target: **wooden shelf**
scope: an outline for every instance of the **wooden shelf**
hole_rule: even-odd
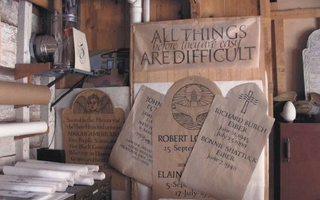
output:
[[[16,64],[15,67],[14,74],[15,80],[21,79],[26,77],[34,75],[43,73],[49,71],[50,71],[51,67],[51,63],[32,63],[30,64]]]

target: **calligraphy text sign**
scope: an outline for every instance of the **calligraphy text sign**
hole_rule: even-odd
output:
[[[187,186],[219,199],[242,200],[245,191],[254,170],[272,127],[274,119],[266,115],[267,109],[267,101],[265,96],[256,83],[247,83],[235,87],[230,90],[225,98],[219,95],[216,95],[193,150],[190,156],[180,181]]]
[[[139,91],[135,100],[135,102],[132,108],[120,134],[112,150],[109,161],[110,165],[122,173],[132,178],[141,183],[150,187],[152,186],[152,137],[152,128],[153,112],[157,110],[162,104],[164,97],[164,95],[143,85]]]
[[[208,196],[188,188],[183,184],[179,183],[182,172],[189,156],[197,139],[199,132],[206,117],[212,102],[216,94],[221,94],[220,90],[211,80],[198,76],[190,76],[175,82],[169,89],[166,95],[162,106],[155,111],[153,117],[153,190],[153,199],[165,198],[176,199],[184,199],[203,198]]]
[[[177,20],[173,21],[145,23],[137,24],[132,25],[132,31],[133,65],[134,71],[151,71],[167,69],[196,68],[200,66],[203,68],[214,67],[249,67],[253,68],[259,66],[260,36],[260,18],[251,17],[253,18],[203,19]]]
[[[63,127],[63,140],[67,163],[92,164],[100,165],[100,170],[112,176],[112,187],[115,189],[125,189],[125,181],[124,176],[114,170],[108,163],[109,157],[114,144],[116,141],[124,123],[124,112],[122,108],[115,108],[109,96],[100,90],[95,89],[91,90],[87,90],[77,95],[74,101],[73,101],[71,109],[69,108],[64,109],[62,113]]]

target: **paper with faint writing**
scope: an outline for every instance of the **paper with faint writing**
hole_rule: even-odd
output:
[[[211,80],[198,76],[190,76],[174,83],[168,90],[161,108],[154,113],[153,124],[153,188],[152,192],[153,200],[161,198],[180,199],[209,198],[208,195],[189,188],[179,182],[180,177],[189,156],[197,139],[198,134],[206,117],[212,102],[216,94],[221,94],[220,90]]]
[[[227,94],[226,98],[219,95],[216,95],[209,112],[206,120],[203,125],[198,138],[181,178],[181,182],[189,187],[222,200],[242,200],[248,184],[270,132],[274,122],[274,118],[267,116],[267,112],[268,104],[265,96],[256,83],[246,83],[232,88]]]
[[[111,151],[119,135],[125,120],[125,115],[122,108],[115,108],[113,103],[109,96],[101,90],[95,89],[88,89],[78,94],[72,102],[71,108],[66,108],[62,111],[63,131],[63,146],[65,150],[66,158],[66,163],[73,163],[95,165],[99,165],[100,171],[101,171],[112,177],[112,185],[113,189],[124,190],[125,188],[125,176],[113,169],[108,162]]]
[[[86,37],[84,33],[74,28],[71,30],[73,31],[74,47],[74,51],[75,65],[75,69],[83,70],[84,71],[89,72],[91,71],[89,54],[87,42]]]
[[[154,71],[168,69],[218,68],[225,67],[234,67],[238,68],[245,67],[250,67],[255,68],[259,66],[260,54],[260,17],[252,17],[244,18],[206,18],[182,20],[142,23],[132,24],[132,46],[133,58],[132,63],[134,71]]]
[[[112,166],[122,173],[132,178],[141,183],[150,187],[152,186],[152,148],[152,126],[153,114],[162,104],[164,97],[164,95],[143,85],[138,93],[133,106],[118,138],[112,150],[109,161]]]

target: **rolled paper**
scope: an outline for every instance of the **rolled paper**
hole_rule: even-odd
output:
[[[0,190],[7,190],[24,191],[32,192],[49,193],[54,193],[56,190],[55,186],[41,185],[34,185],[23,183],[16,183],[0,182]]]
[[[45,196],[46,197],[42,199],[44,200],[64,200],[71,196],[74,196],[74,194],[64,193],[52,193],[54,194],[49,194]]]
[[[50,89],[46,86],[42,85],[38,85],[28,84],[16,82],[10,82],[0,81],[0,104],[3,105],[48,105],[51,99],[51,93]]]
[[[50,88],[44,85],[38,85],[15,82],[12,82],[0,81],[0,104],[3,105],[48,105],[51,99],[51,93]]]
[[[83,167],[84,166],[88,168],[88,173],[91,172],[95,171],[95,172],[99,171],[99,165],[94,165],[82,164],[66,163],[60,163],[48,161],[44,161],[31,159],[27,159],[29,160],[26,160],[26,162],[35,162],[40,163],[55,164],[69,165],[72,166],[79,166]]]
[[[80,176],[80,177],[75,179],[75,185],[86,185],[90,186],[94,184],[94,179],[90,177],[86,177]]]
[[[84,177],[90,177],[94,179],[95,180],[104,180],[105,178],[105,173],[103,172],[94,172],[90,173],[86,174],[88,175],[84,175]]]
[[[29,122],[9,123],[1,123],[0,126],[0,137],[16,136],[32,134],[40,133],[44,133],[47,131],[48,127],[47,123],[43,121],[38,121],[40,122]]]
[[[74,186],[74,180],[67,180],[68,184],[68,186]]]
[[[4,166],[3,169],[3,173],[6,175],[12,175],[31,176],[41,177],[56,178],[61,178],[66,180],[67,181],[74,181],[74,173],[70,172],[54,170],[36,169],[28,168],[24,167],[8,166]]]
[[[88,168],[84,167],[76,167],[64,165],[56,164],[35,163],[30,162],[18,162],[14,165],[18,167],[23,167],[39,169],[59,170],[64,171],[68,171],[76,173],[76,177],[74,178],[78,177],[83,174],[87,174],[88,170]]]
[[[40,180],[29,178],[28,177],[24,178],[16,176],[0,175],[0,182],[18,183],[34,184],[37,185],[49,185],[49,186],[53,185],[56,187],[56,191],[65,191],[66,189],[66,187],[64,187],[63,182],[53,182],[45,180]]]
[[[14,177],[23,178],[28,178],[33,180],[46,181],[58,183],[61,183],[62,185],[62,191],[65,191],[66,189],[69,185],[67,181],[65,180],[67,179],[57,178],[42,177],[26,176],[16,176]],[[1,175],[4,176],[12,176],[10,175]]]

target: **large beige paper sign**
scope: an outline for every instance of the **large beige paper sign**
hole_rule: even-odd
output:
[[[143,184],[148,186],[152,186],[152,128],[153,112],[157,110],[162,104],[164,97],[164,95],[143,85],[138,92],[135,102],[124,125],[115,145],[114,146],[110,156],[109,163],[117,170]]]
[[[147,71],[169,69],[193,68],[224,67],[259,67],[260,35],[260,18],[254,17],[249,18],[227,18],[222,19],[217,18],[181,20],[134,24],[132,26],[133,67],[135,71]]]
[[[176,82],[171,86],[166,95],[162,106],[154,113],[153,122],[153,200],[161,198],[177,198],[182,199],[201,198],[208,196],[188,188],[179,182],[183,170],[189,156],[197,139],[198,134],[206,118],[212,102],[216,94],[221,94],[220,90],[211,80],[198,76],[192,76],[180,80]]]
[[[72,104],[71,109],[69,108],[64,109],[62,113],[63,127],[63,140],[67,163],[92,164],[100,165],[100,171],[112,176],[112,187],[115,189],[125,189],[125,181],[124,176],[117,172],[109,165],[108,161],[110,153],[124,123],[124,112],[122,108],[114,108],[113,103],[108,95],[101,91],[96,89],[87,90],[77,95]]]
[[[247,83],[235,87],[230,90],[225,98],[219,95],[216,95],[209,112],[206,120],[203,125],[196,143],[183,173],[180,181],[189,187],[215,197],[222,200],[241,200],[254,170],[272,127],[274,119],[266,115],[267,109],[267,102],[264,94],[255,83]]]

